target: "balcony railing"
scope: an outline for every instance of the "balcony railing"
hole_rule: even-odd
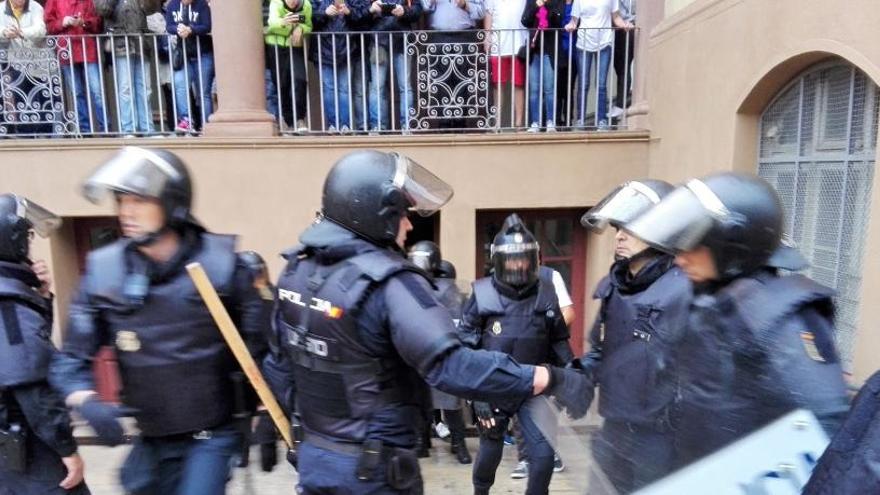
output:
[[[282,135],[357,134],[595,130],[630,129],[626,109],[630,104],[633,43],[633,32],[587,29],[570,32],[562,29],[532,30],[500,30],[311,33],[299,47],[266,46],[266,80],[267,110],[275,117]],[[214,89],[214,54],[196,38],[178,45],[179,37],[161,34],[58,36],[0,44],[0,137],[101,136],[178,136],[199,134],[222,98]],[[604,46],[594,44],[608,38],[615,40]]]

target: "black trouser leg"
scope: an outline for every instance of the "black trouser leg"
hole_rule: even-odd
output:
[[[624,96],[627,95],[630,80],[632,79],[632,71],[628,69],[634,55],[634,31],[616,30],[615,34],[614,57],[613,64],[616,77],[616,94],[614,104],[623,109],[625,103],[628,107],[632,102],[628,99],[624,103]]]

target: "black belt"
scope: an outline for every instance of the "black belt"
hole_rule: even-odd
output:
[[[364,443],[342,442],[331,440],[320,435],[304,432],[303,442],[322,449],[348,455],[358,456],[364,453],[369,447]],[[382,458],[390,458],[394,453],[396,448],[382,444],[380,448],[370,449],[373,454],[377,453],[381,454]]]

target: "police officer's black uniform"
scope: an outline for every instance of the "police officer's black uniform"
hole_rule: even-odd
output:
[[[26,199],[6,193],[0,197],[0,304],[0,415],[0,495],[89,494],[85,482],[69,491],[58,486],[68,473],[61,459],[76,454],[77,448],[70,425],[70,419],[61,396],[49,387],[47,379],[50,358],[56,351],[50,340],[52,329],[52,301],[38,293],[41,283],[29,265],[29,230],[34,229],[44,236],[60,224],[60,220]]]
[[[408,262],[396,246],[402,217],[408,208],[428,215],[450,199],[452,189],[425,169],[398,154],[358,150],[337,161],[325,181],[321,217],[299,237],[302,245],[285,254],[289,262],[279,279],[276,324],[277,338],[286,351],[268,358],[263,370],[282,402],[295,410],[294,435],[299,441],[297,451],[300,493],[419,493],[422,488],[417,459],[411,449],[415,443],[414,420],[425,405],[428,384],[462,397],[483,397],[517,404],[532,394],[534,368],[519,365],[504,354],[468,351],[457,339],[451,316],[437,301],[423,272]],[[553,391],[575,416],[584,414],[582,376],[553,370]]]
[[[841,427],[818,461],[807,484],[802,491],[802,495],[858,495],[870,493],[880,493],[880,451],[877,447],[880,443],[880,372],[876,372],[864,384],[853,402],[852,409]]]
[[[69,397],[76,392],[94,390],[90,361],[102,345],[115,346],[122,383],[121,400],[132,410],[141,434],[121,471],[122,485],[132,493],[223,493],[231,458],[240,453],[242,436],[236,416],[248,416],[248,406],[235,398],[245,396],[234,387],[243,386],[237,364],[184,267],[191,262],[200,262],[252,351],[259,359],[265,352],[265,336],[260,325],[262,305],[246,266],[235,256],[235,237],[208,233],[190,216],[191,186],[187,170],[178,157],[166,151],[125,148],[112,160],[97,170],[84,185],[84,195],[96,202],[102,193],[131,194],[159,199],[165,213],[166,229],[175,229],[181,241],[177,252],[165,264],[154,261],[138,251],[138,246],[153,242],[161,232],[148,234],[139,239],[123,238],[89,254],[81,284],[70,306],[70,316],[62,351],[53,362],[52,382]],[[102,441],[111,445],[122,441],[121,430],[114,418],[119,410],[92,397],[78,408]]]
[[[455,276],[448,277],[446,273],[440,269],[442,260],[441,252],[438,245],[431,241],[419,241],[412,246],[408,252],[408,259],[414,264],[430,275],[434,285],[434,294],[438,301],[448,310],[456,325],[461,320],[462,305],[464,301],[463,296],[455,281]],[[433,408],[442,412],[442,416],[449,428],[452,452],[460,464],[470,464],[472,460],[465,443],[465,428],[462,411],[462,400],[454,395],[446,393],[433,387],[431,393]],[[421,457],[427,457],[427,449],[430,445],[431,431],[431,421],[428,417],[420,431],[421,438],[416,453]]]
[[[672,472],[674,458],[673,431],[671,412],[677,393],[677,375],[674,350],[685,329],[691,296],[691,285],[687,278],[674,264],[672,256],[648,248],[627,258],[618,258],[598,285],[593,298],[601,301],[600,310],[590,334],[590,351],[577,363],[593,375],[600,387],[599,412],[604,419],[602,428],[592,441],[593,456],[618,493],[629,493]],[[674,188],[664,181],[643,179],[624,183],[583,216],[582,224],[599,234],[609,224],[618,229],[655,204]],[[637,273],[632,274],[632,263],[642,263]]]
[[[526,228],[516,214],[509,216],[493,242],[493,275],[474,281],[472,295],[465,304],[459,331],[461,341],[474,347],[509,354],[519,362],[530,364],[550,363],[556,365],[566,365],[573,357],[569,342],[569,331],[562,316],[552,279],[539,277],[538,245],[534,237]],[[526,494],[538,494],[547,493],[554,466],[554,449],[545,433],[537,427],[538,408],[548,406],[538,402],[544,399],[538,398],[530,401],[517,410],[493,413],[497,425],[493,428],[481,428],[480,448],[473,472],[474,493],[487,493],[494,482],[495,474],[502,455],[503,435],[512,414],[516,412],[523,435],[529,468],[529,477]],[[474,406],[478,416],[485,416],[486,404],[479,403]],[[556,424],[543,426],[554,428]]]
[[[687,331],[678,348],[678,362],[681,378],[681,399],[676,411],[678,463],[688,464],[727,445],[798,407],[813,411],[829,433],[835,432],[847,407],[842,370],[833,344],[832,291],[800,275],[780,276],[766,264],[779,245],[782,228],[782,209],[774,191],[766,182],[753,176],[734,173],[719,173],[678,188],[655,207],[627,226],[628,230],[658,248],[673,252],[690,251],[702,245],[709,249],[717,271],[717,279],[696,285]]]

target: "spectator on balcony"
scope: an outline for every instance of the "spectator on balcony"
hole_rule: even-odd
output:
[[[400,127],[404,132],[408,132],[410,110],[413,106],[413,96],[410,76],[412,63],[406,52],[406,40],[403,31],[410,31],[415,23],[419,21],[423,11],[420,0],[375,0],[370,4],[369,12],[373,16],[372,31],[390,34],[376,34],[369,37],[370,52],[369,59],[370,68],[369,101],[369,120],[372,130],[377,132],[389,128],[390,114],[393,110],[393,105],[389,106],[386,87],[389,71],[393,69],[393,83],[397,85],[399,97],[396,102],[399,107],[399,115]],[[387,91],[394,91],[391,83]]]
[[[43,18],[44,11],[41,5],[33,0],[7,0],[0,3],[0,50],[7,51],[0,69],[0,73],[5,87],[2,95],[5,113],[1,126],[6,126],[7,132],[22,134],[47,134],[52,132],[51,123],[57,121],[56,108],[47,101],[50,90],[49,60],[34,53],[44,47],[44,39],[46,28]]]
[[[527,32],[521,21],[526,0],[486,0],[485,7],[484,27],[489,33],[487,51],[490,55],[491,83],[495,89],[495,102],[499,123],[500,121],[503,85],[510,83],[514,94],[514,103],[512,123],[516,127],[522,127],[524,123],[524,105],[525,99],[523,87],[525,80],[525,62],[516,56],[527,40]]]
[[[306,123],[306,101],[307,95],[306,62],[303,47],[304,36],[312,31],[312,6],[309,0],[271,0],[265,36],[266,50],[266,65],[273,73],[273,80],[280,90],[280,99],[279,103],[283,125],[282,131],[295,127],[296,132],[301,133],[308,131]]]
[[[211,18],[211,10],[207,0],[171,0],[166,7],[166,32],[177,36],[172,41],[172,64],[174,71],[174,87],[176,108],[178,121],[175,129],[177,132],[190,133],[195,130],[192,120],[192,111],[191,88],[194,88],[200,106],[201,128],[213,112],[213,102],[211,96],[211,88],[214,77],[214,62],[212,40],[210,35],[212,27]]]
[[[578,68],[577,128],[585,125],[587,101],[590,83],[589,76],[594,58],[598,60],[597,79],[598,102],[595,117],[596,124],[600,130],[608,128],[607,111],[607,75],[613,48],[614,36],[613,26],[628,30],[633,28],[632,23],[624,20],[620,14],[620,0],[574,0],[571,19],[565,27],[570,32],[577,30],[577,38],[575,58]]]
[[[575,94],[574,83],[577,71],[573,53],[576,34],[571,32],[560,32],[559,37],[560,52],[557,58],[556,75],[556,104],[557,110],[556,123],[569,127],[573,108],[573,98]],[[571,20],[571,12],[574,0],[564,0],[563,15],[563,26],[568,24]]]
[[[93,0],[48,0],[45,5],[44,17],[48,34],[59,35],[55,42],[65,84],[74,97],[79,134],[90,134],[93,130],[92,121],[97,124],[93,131],[100,132],[107,132],[103,94],[103,85],[100,65],[98,61],[98,45],[96,37],[92,36],[102,32],[102,18],[97,14]]]
[[[105,30],[112,35],[113,52],[110,58],[114,66],[118,113],[120,122],[120,130],[129,136],[136,133],[149,134],[154,133],[153,117],[150,103],[152,90],[151,85],[151,55],[156,48],[157,42],[156,37],[144,36],[148,31],[146,16],[161,11],[162,0],[94,0],[98,14],[104,19]]]
[[[541,128],[541,123],[546,122],[546,132],[555,132],[555,74],[554,67],[557,63],[559,35],[558,31],[548,31],[561,28],[564,9],[564,0],[527,0],[522,16],[522,24],[530,29],[527,48],[529,52],[529,117],[531,122],[528,132],[538,132]],[[545,111],[543,115],[541,102]]]
[[[469,118],[485,118],[484,106],[476,101],[479,72],[479,33],[475,30],[484,14],[483,0],[421,0],[424,11],[428,13],[428,25],[432,31],[429,35],[429,53],[440,55],[444,47],[455,46],[457,50],[453,59],[444,61],[441,57],[431,57],[428,66],[419,69],[448,75],[443,79],[438,81],[428,89],[443,107],[444,118],[439,121],[439,128],[462,128],[467,126]],[[451,71],[446,65],[446,61],[453,62],[454,66]],[[462,85],[464,77],[467,77],[467,83]]]
[[[616,93],[613,107],[609,113],[609,118],[614,119],[622,116],[625,108],[631,104],[631,96],[629,92],[632,79],[631,65],[634,55],[635,39],[633,30],[615,30],[613,65],[616,77]],[[620,0],[620,16],[625,21],[635,26],[636,19],[635,14],[636,0]]]
[[[321,73],[322,102],[326,129],[331,132],[338,130],[344,133],[353,125],[357,128],[363,127],[363,90],[361,58],[365,50],[361,49],[362,36],[346,34],[360,30],[364,22],[370,19],[369,0],[321,0],[313,16],[313,27],[316,32],[325,33],[311,38],[312,57],[319,66]]]

